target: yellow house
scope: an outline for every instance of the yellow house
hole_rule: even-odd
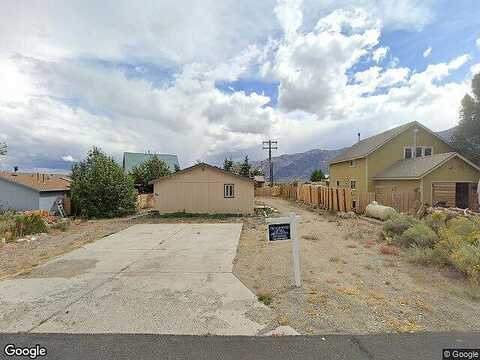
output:
[[[214,166],[203,163],[199,163],[188,168],[178,171],[172,175],[160,178],[151,182],[154,186],[155,208],[161,213],[185,212],[192,213],[252,214],[254,210],[254,184],[253,180],[223,170]]]
[[[478,208],[476,197],[477,186],[480,176],[480,168],[457,153],[453,147],[441,137],[419,123],[414,121],[360,141],[349,148],[330,162],[330,186],[343,187],[349,187],[360,192],[417,192],[421,202],[426,204],[443,203],[449,206],[455,206],[463,208]]]

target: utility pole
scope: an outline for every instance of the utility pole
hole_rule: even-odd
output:
[[[274,182],[273,172],[272,155],[272,150],[278,150],[277,141],[271,140],[267,140],[269,141],[263,141],[263,148],[264,150],[268,150],[269,157],[269,161],[270,181],[270,186],[273,186]]]

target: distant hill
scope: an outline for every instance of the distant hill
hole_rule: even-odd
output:
[[[287,154],[272,158],[274,170],[274,176],[276,181],[307,180],[315,169],[321,169],[324,173],[328,173],[328,165],[331,160],[345,149],[333,150],[312,149],[303,153]],[[252,162],[253,166],[262,170],[268,180],[269,172],[268,158],[267,160]]]
[[[439,132],[437,132],[437,134],[445,139],[445,140],[450,141],[452,140],[454,132],[455,132],[456,128],[457,127],[455,127]]]
[[[321,169],[325,174],[329,174],[329,162],[340,153],[345,150],[345,148],[337,150],[330,150],[314,149],[301,153],[289,154],[285,154],[277,157],[273,157],[274,176],[276,181],[308,180],[312,172],[317,169]],[[252,162],[253,166],[262,170],[268,180],[269,172],[268,159],[266,160]],[[446,140],[450,141],[455,130],[455,127],[450,129],[436,133]]]

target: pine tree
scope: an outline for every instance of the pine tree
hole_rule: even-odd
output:
[[[480,72],[472,80],[472,95],[466,94],[462,100],[460,114],[460,121],[455,131],[453,138],[453,144],[464,156],[476,163],[480,165]]]
[[[232,160],[232,159],[225,158],[223,168],[226,172],[227,171],[231,172],[234,164]]]
[[[248,156],[246,156],[244,160],[241,164],[240,168],[239,175],[246,177],[250,177],[250,172],[251,166],[249,163]]]
[[[319,169],[313,171],[310,177],[310,181],[312,182],[316,182],[321,181],[325,179],[323,172]]]

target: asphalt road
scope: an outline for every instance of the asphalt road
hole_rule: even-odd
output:
[[[77,335],[47,334],[0,334],[1,359],[28,359],[28,357],[7,357],[4,352],[6,344],[13,344],[18,347],[30,347],[39,344],[47,349],[47,355],[36,359],[90,359],[114,360],[129,359],[182,359],[209,360],[220,359],[224,360],[255,359],[274,359],[278,360],[289,359],[326,359],[330,360],[345,359],[361,360],[366,359],[388,360],[399,359],[421,360],[426,359],[442,359],[442,348],[480,348],[480,333],[421,333],[415,334],[366,335],[356,336],[290,336],[280,337],[201,336],[104,334]]]

